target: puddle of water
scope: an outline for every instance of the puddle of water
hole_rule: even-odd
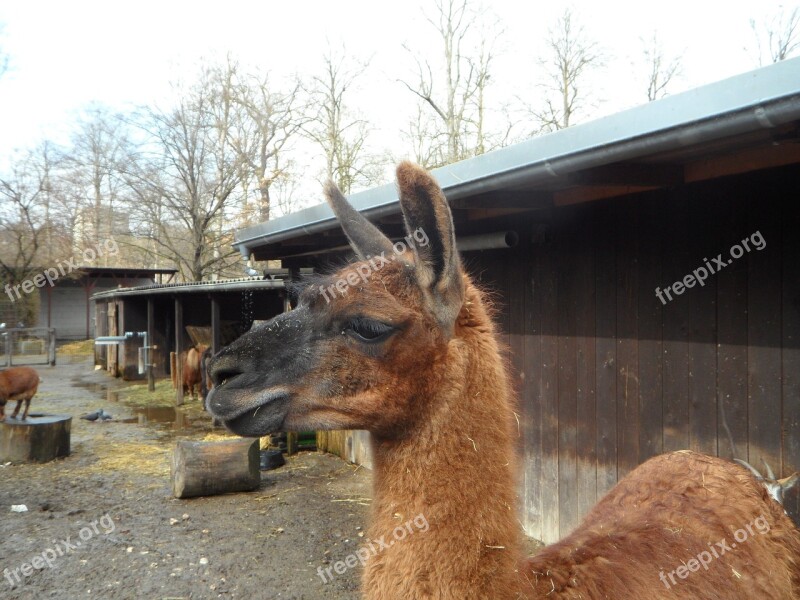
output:
[[[125,422],[133,422],[142,425],[152,425],[165,426],[174,431],[186,431],[190,429],[203,429],[210,428],[211,424],[211,418],[200,418],[190,419],[183,411],[177,410],[173,407],[156,406],[158,407],[130,407],[136,416],[131,419],[126,419]]]
[[[101,397],[105,392],[106,402],[110,404],[116,403],[124,406],[134,413],[134,418],[118,419],[118,422],[155,426],[168,429],[174,432],[185,432],[191,430],[212,430],[211,417],[189,418],[185,413],[170,406],[160,406],[148,407],[128,405],[120,401],[119,391],[108,389],[108,385],[102,382],[87,382],[75,377],[72,381],[73,386],[85,389]],[[113,415],[113,410],[107,409],[105,410]]]
[[[82,388],[92,392],[99,393],[107,391],[107,386],[101,383],[89,382],[82,381],[78,379],[73,379],[71,382],[72,386]]]

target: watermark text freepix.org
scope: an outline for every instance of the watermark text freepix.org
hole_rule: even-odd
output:
[[[766,242],[759,230],[747,237],[738,244],[734,244],[730,249],[730,258],[725,260],[721,252],[710,261],[706,258],[703,259],[704,265],[697,268],[691,274],[687,274],[683,279],[675,282],[663,290],[658,286],[655,290],[655,294],[664,306],[669,301],[673,300],[673,293],[677,296],[683,294],[685,290],[698,284],[702,287],[709,276],[717,273],[735,260],[741,258],[745,253],[754,250],[763,250],[766,246]]]
[[[376,540],[368,540],[366,545],[360,547],[353,553],[341,560],[326,568],[318,567],[318,574],[325,585],[334,579],[334,572],[339,575],[344,574],[349,568],[353,568],[359,563],[364,567],[369,558],[394,545],[395,541],[401,541],[416,531],[425,532],[429,530],[429,524],[425,516],[421,513],[392,530],[392,539],[387,541],[385,535]]]
[[[686,579],[690,573],[699,571],[701,566],[704,570],[708,571],[711,562],[729,552],[734,552],[738,544],[742,544],[757,533],[764,535],[770,531],[770,525],[763,514],[733,533],[734,542],[724,539],[708,545],[709,550],[704,550],[675,569],[665,574],[663,570],[659,573],[659,578],[667,589],[678,583],[675,579],[676,575],[680,579]]]
[[[101,243],[97,243],[94,248],[86,248],[78,257],[74,256],[66,261],[61,261],[54,267],[50,267],[33,277],[13,286],[6,284],[5,292],[12,302],[21,298],[20,287],[25,294],[30,294],[36,288],[42,288],[46,283],[52,287],[58,278],[67,275],[78,268],[76,261],[82,258],[85,263],[90,263],[106,254],[110,256],[116,255],[119,249],[117,242],[112,237]]]
[[[338,292],[340,296],[344,296],[350,286],[355,286],[361,281],[365,283],[370,276],[395,260],[399,256],[403,254],[408,247],[415,248],[417,244],[422,247],[428,246],[429,239],[423,228],[418,228],[403,239],[393,244],[393,255],[386,257],[385,251],[359,264],[353,269],[349,271],[346,275],[327,287],[320,285],[319,289],[327,303],[331,303],[331,298],[335,297],[335,292]]]
[[[79,540],[72,541],[71,535],[60,541],[52,540],[53,547],[48,548],[39,554],[34,555],[29,562],[25,562],[15,568],[4,568],[3,574],[9,586],[13,587],[22,582],[23,578],[30,577],[36,570],[42,570],[46,567],[53,568],[55,564],[56,559],[76,550],[95,536],[101,533],[105,535],[114,532],[116,525],[108,513],[81,528],[78,533]]]

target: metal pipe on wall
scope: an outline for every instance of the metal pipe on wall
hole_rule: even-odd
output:
[[[456,239],[457,248],[461,252],[508,248],[515,247],[519,241],[519,236],[516,231],[510,230],[476,235],[472,236],[460,237]]]

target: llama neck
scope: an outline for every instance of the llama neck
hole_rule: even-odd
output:
[[[371,538],[395,542],[370,559],[365,575],[365,590],[369,598],[407,597],[422,598],[444,598],[515,597],[519,552],[519,530],[516,507],[513,441],[519,435],[509,399],[506,376],[490,326],[481,333],[471,330],[451,342],[443,377],[431,386],[430,413],[412,434],[401,440],[373,440],[375,486]]]

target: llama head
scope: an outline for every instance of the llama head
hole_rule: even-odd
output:
[[[395,244],[352,207],[333,184],[326,185],[326,195],[357,257],[357,261],[321,279],[316,278],[301,284],[296,308],[252,329],[214,357],[208,367],[215,386],[207,402],[211,412],[239,435],[259,436],[281,430],[365,429],[384,437],[402,436],[425,414],[425,402],[433,396],[440,366],[464,302],[465,282],[456,248],[452,216],[441,189],[430,174],[414,164],[402,163],[397,170],[400,203],[407,235]]]

